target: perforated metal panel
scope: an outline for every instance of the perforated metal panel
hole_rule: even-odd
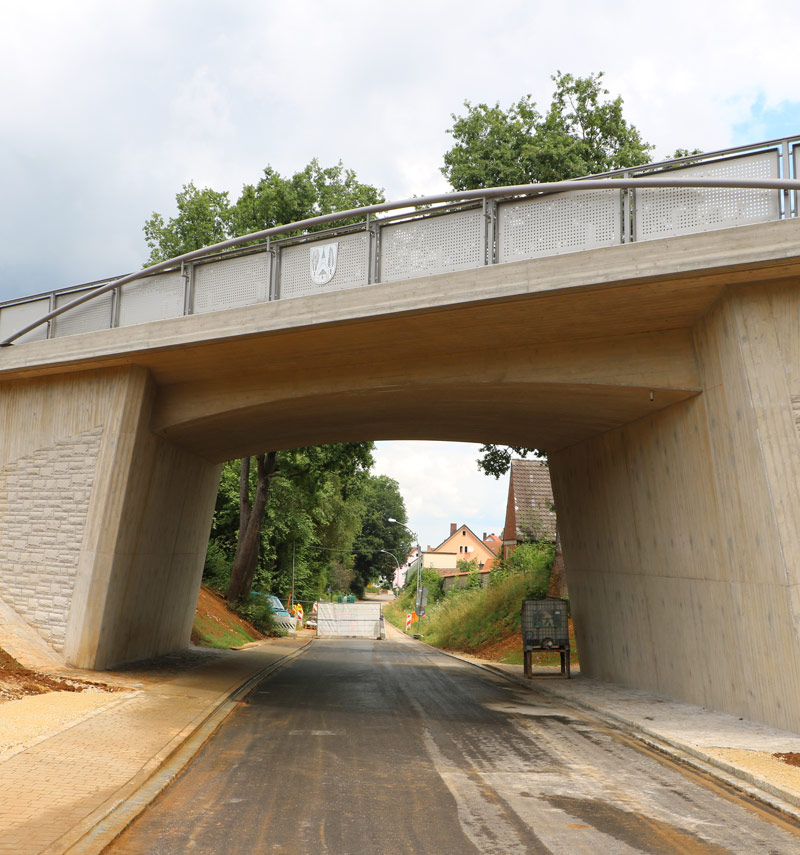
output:
[[[263,251],[253,254],[195,266],[194,275],[194,313],[202,313],[255,304],[269,298],[269,253]]]
[[[367,284],[369,239],[365,232],[326,238],[283,248],[280,257],[280,283],[279,294],[282,299],[348,289]],[[331,279],[324,284],[317,284],[311,278],[311,263],[312,253],[321,247],[337,243],[335,271]]]
[[[402,280],[416,277],[479,267],[484,264],[484,216],[481,209],[450,213],[446,215],[386,225],[381,228],[380,253],[380,280],[384,282]]]
[[[54,319],[54,336],[61,337],[110,328],[112,313],[112,292],[106,293],[62,314]],[[59,294],[56,298],[56,309],[61,307],[92,289],[88,289],[64,294]]]
[[[636,190],[634,232],[636,240],[645,240],[775,220],[780,218],[780,191],[771,190],[712,188],[658,188]],[[690,167],[674,171],[675,177],[744,178],[778,178],[778,153],[773,151],[731,159],[721,162]]]
[[[50,302],[47,298],[6,306],[0,308],[0,341],[15,333],[20,329],[47,314],[50,310]],[[47,334],[47,325],[45,324],[30,332],[16,341],[18,343],[41,340],[45,339]]]
[[[151,321],[181,316],[184,309],[184,299],[185,281],[179,272],[170,272],[127,284],[121,287],[119,318],[119,326],[126,326]]]
[[[504,262],[578,251],[619,244],[622,236],[621,191],[593,191],[560,194],[517,202],[504,203],[498,206],[498,261]]]

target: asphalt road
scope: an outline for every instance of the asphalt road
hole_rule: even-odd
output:
[[[545,697],[415,643],[344,639],[315,641],[304,654],[261,683],[224,724],[184,773],[107,851],[115,855],[174,855],[178,853],[249,855],[279,853],[337,855],[539,855],[543,853],[622,855],[653,853],[796,855],[800,850],[800,829],[687,771],[663,762],[628,738]]]

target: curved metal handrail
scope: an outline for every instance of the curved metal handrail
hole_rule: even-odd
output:
[[[680,178],[649,175],[641,177],[585,178],[546,183],[517,185],[444,193],[392,202],[380,203],[308,218],[288,224],[273,227],[224,241],[183,254],[108,282],[53,310],[27,325],[0,342],[0,347],[10,346],[19,338],[51,320],[87,302],[124,285],[162,271],[244,244],[269,238],[288,232],[296,231],[347,219],[426,205],[449,204],[485,199],[540,196],[573,191],[648,188],[722,188],[741,189],[794,190],[800,193],[800,180],[783,178]]]

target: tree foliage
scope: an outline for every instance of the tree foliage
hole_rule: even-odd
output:
[[[166,221],[162,215],[154,212],[151,218],[145,222],[144,230],[146,241],[152,251],[148,263],[153,264],[210,245],[224,241],[231,236],[232,215],[227,192],[219,192],[206,188],[199,191],[191,181],[176,195],[177,215]]]
[[[603,72],[583,78],[557,72],[552,78],[556,86],[550,107],[543,116],[528,94],[504,111],[497,102],[494,106],[465,102],[466,115],[452,115],[453,125],[448,131],[456,143],[445,154],[442,172],[454,189],[460,190],[563,180],[646,163],[652,146],[643,141],[637,129],[623,118],[623,98],[605,99],[609,92],[602,85]]]
[[[403,562],[411,548],[411,535],[403,525],[388,520],[393,518],[404,525],[407,519],[404,502],[396,481],[387,475],[369,477],[364,495],[365,507],[361,530],[355,541],[355,556],[354,563],[355,577],[351,585],[354,592],[361,596],[367,584],[383,576],[391,576],[395,568],[394,559],[380,550],[386,550],[397,556],[399,562]]]
[[[294,575],[295,600],[317,600],[330,585],[337,588],[352,570],[354,541],[360,531],[366,505],[365,496],[370,476],[372,443],[362,442],[300,448],[276,453],[259,536],[256,565],[251,578],[253,591],[274,593],[288,600]],[[239,460],[224,465],[215,511],[205,573],[208,582],[220,589],[230,588],[232,569],[239,541],[242,474],[247,469],[248,501],[253,505],[258,492],[258,473]],[[246,591],[238,600],[245,599],[250,590]]]
[[[227,193],[205,188],[199,191],[191,181],[176,196],[177,215],[167,220],[160,213],[154,213],[144,226],[145,237],[151,252],[148,263],[153,264],[202,247],[269,228],[332,212],[383,202],[383,190],[358,181],[355,171],[344,168],[341,162],[333,166],[323,168],[315,158],[304,169],[289,177],[284,177],[268,165],[257,183],[245,185],[238,199],[232,204]]]

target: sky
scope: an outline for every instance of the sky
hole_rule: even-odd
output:
[[[268,164],[284,175],[299,171],[315,156],[323,166],[342,162],[393,200],[448,190],[440,171],[453,115],[464,112],[463,102],[509,105],[529,93],[544,111],[552,93],[551,75],[559,70],[582,76],[601,71],[611,96],[623,98],[625,116],[653,146],[656,160],[681,147],[708,151],[800,133],[800,91],[797,86],[796,57],[800,26],[796,0],[697,0],[687,9],[651,2],[576,0],[568,4],[530,0],[403,0],[402,4],[357,0],[283,0],[136,0],[135,4],[89,0],[4,2],[0,32],[0,301],[124,273],[140,268],[148,254],[141,227],[154,211],[173,216],[175,195],[187,182],[229,192],[234,200],[245,183],[255,183]],[[380,443],[377,469],[398,479],[406,499],[410,522],[424,546],[444,540],[451,522],[466,523],[478,534],[501,529],[508,483],[481,476],[476,467],[477,446],[424,443]]]

